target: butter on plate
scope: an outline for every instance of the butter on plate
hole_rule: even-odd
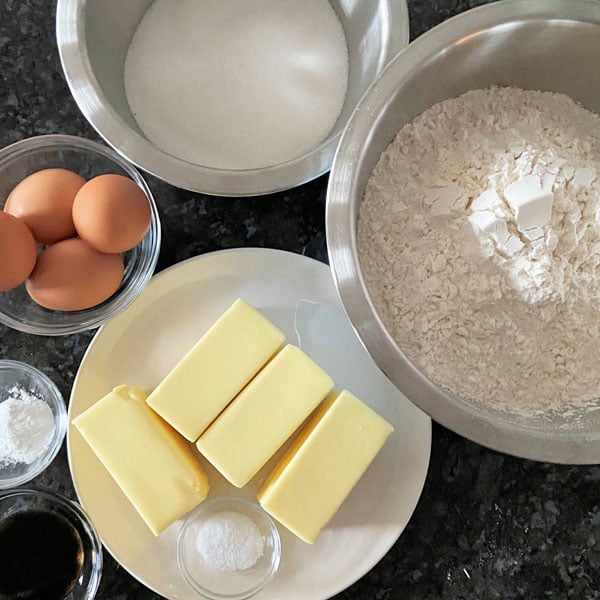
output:
[[[207,476],[190,445],[147,406],[145,393],[138,388],[120,385],[74,419],[73,423],[140,515],[155,536],[160,534],[165,528],[194,508],[207,497],[209,488]]]
[[[286,345],[263,369],[233,401],[213,423],[199,439],[196,445],[200,451],[226,479],[236,487],[243,487],[278,450],[333,388],[333,381],[310,357],[293,345]]]
[[[258,311],[239,298],[220,317],[163,380],[147,398],[148,405],[189,441],[195,441],[229,403],[283,345],[285,339],[283,333]]]
[[[261,506],[272,516],[302,540],[312,544],[320,532],[334,515],[380,450],[394,428],[389,423],[349,391],[343,391],[330,394],[299,433],[259,490],[258,499]]]

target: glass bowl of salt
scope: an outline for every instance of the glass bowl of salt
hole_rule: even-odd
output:
[[[61,394],[57,387],[44,373],[25,363],[11,360],[0,360],[0,489],[12,488],[30,481],[50,465],[60,448],[66,432],[67,424],[66,408]]]
[[[279,533],[275,524],[259,505],[245,499],[236,497],[216,497],[203,503],[188,516],[180,532],[178,540],[178,565],[186,581],[200,596],[213,600],[244,600],[254,595],[270,581],[278,569],[281,553]]]

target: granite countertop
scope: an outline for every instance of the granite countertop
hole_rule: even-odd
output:
[[[434,424],[431,463],[423,493],[409,526],[391,550],[373,570],[336,598],[358,600],[381,600],[403,598],[418,600],[451,599],[600,598],[600,503],[598,466],[558,466],[517,459],[482,448]],[[259,198],[219,199],[179,190],[155,179],[147,178],[158,202],[164,234],[158,270],[197,254],[231,247],[254,246],[284,249],[326,261],[324,214],[327,175],[293,190]],[[97,139],[97,135],[80,114],[63,79],[54,38],[54,4],[45,0],[3,0],[0,5],[0,147],[32,135],[61,132]],[[25,361],[47,372],[67,399],[81,358],[94,332],[53,338],[31,336],[0,326],[0,357]],[[102,600],[155,600],[160,597],[142,586],[105,552],[105,567],[98,598]],[[409,0],[412,38],[458,12],[482,3],[463,0]],[[31,484],[49,488],[75,498],[64,446],[53,464]]]

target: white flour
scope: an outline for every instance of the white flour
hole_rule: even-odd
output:
[[[600,271],[600,118],[563,95],[506,88],[473,91],[433,106],[401,130],[380,159],[368,183],[359,217],[358,244],[362,272],[381,319],[408,357],[433,381],[467,398],[526,415],[585,408],[600,396]],[[508,185],[535,175],[553,196],[550,219],[543,227],[522,233],[504,195]],[[468,220],[480,205],[482,192],[499,196],[500,202],[488,209],[504,223],[502,232],[478,233]],[[497,236],[513,236],[514,246],[508,251]]]

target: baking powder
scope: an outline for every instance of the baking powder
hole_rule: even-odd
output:
[[[14,386],[10,391],[7,398],[0,402],[0,467],[21,463],[30,464],[42,456],[50,444],[55,430],[54,416],[49,405],[44,401],[23,388]]]
[[[597,366],[600,344],[600,118],[564,95],[506,88],[473,91],[435,105],[404,127],[381,157],[367,185],[358,223],[358,247],[362,272],[380,317],[402,350],[434,382],[472,400],[526,415],[573,411],[596,405],[600,392],[600,371]],[[541,225],[520,223],[509,201],[511,184],[532,182],[551,197],[544,207],[550,211],[548,221],[538,215]],[[483,214],[491,226],[473,226]]]

